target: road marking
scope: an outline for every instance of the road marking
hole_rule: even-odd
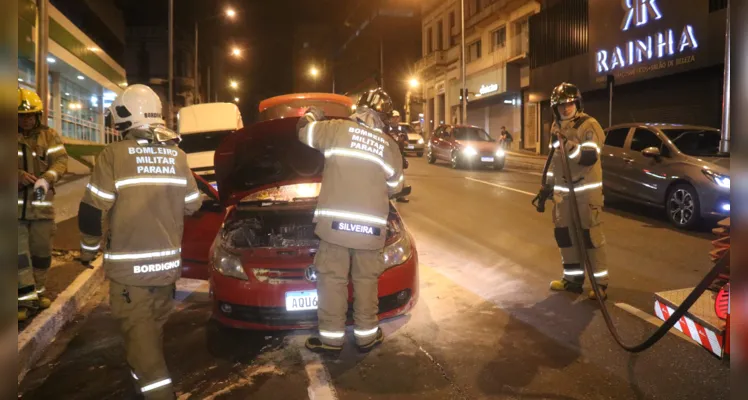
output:
[[[658,318],[655,317],[631,305],[626,303],[615,303],[615,306],[657,327],[661,326],[664,322]],[[689,337],[677,330],[673,328],[669,329],[669,333],[674,335],[698,347],[701,347],[701,345],[693,340]]]
[[[537,193],[533,193],[529,192],[498,184],[473,178],[471,177],[465,177],[466,179],[477,182],[496,187],[516,192],[535,197]]]
[[[520,169],[510,168],[506,168],[506,167],[502,170],[512,172],[525,174],[532,175],[540,177],[542,177],[542,173],[529,171]]]
[[[338,396],[331,381],[330,375],[321,358],[318,354],[314,353],[307,349],[301,341],[305,340],[303,335],[296,338],[297,344],[301,346],[299,350],[303,360],[305,370],[309,380],[308,392],[309,400],[337,400]]]

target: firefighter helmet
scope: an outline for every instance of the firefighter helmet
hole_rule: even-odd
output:
[[[393,111],[393,104],[389,95],[381,88],[376,88],[364,93],[360,98],[357,104],[357,109],[366,107],[380,114],[383,120],[389,119]]]
[[[556,117],[560,119],[560,115],[558,111],[558,105],[574,102],[576,105],[578,113],[579,112],[583,111],[583,105],[581,92],[579,90],[575,85],[564,82],[557,86],[552,92],[550,100],[552,109]]]
[[[24,114],[41,113],[43,110],[43,103],[38,95],[34,92],[23,88],[18,88],[18,114]]]
[[[115,129],[120,132],[123,133],[134,128],[141,128],[153,125],[166,125],[162,116],[162,106],[161,101],[158,96],[150,87],[139,84],[129,86],[129,87],[113,101],[109,109],[112,116]]]

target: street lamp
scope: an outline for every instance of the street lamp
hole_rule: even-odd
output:
[[[241,55],[241,49],[237,47],[233,47],[231,51],[231,55],[237,58],[239,58]]]
[[[231,80],[229,84],[229,86],[233,89],[238,89],[238,82],[235,80]]]
[[[199,75],[198,60],[199,40],[198,42],[199,34],[199,20],[195,18],[194,27],[194,36],[195,40],[194,45],[194,78],[195,82],[194,87],[194,101],[197,102],[199,97],[199,89],[200,83],[198,75]],[[225,14],[230,20],[234,20],[237,14],[233,8],[229,7],[225,9]],[[211,97],[210,88],[210,65],[208,65],[207,78],[207,98],[209,103]],[[170,67],[173,60],[173,50],[170,50],[170,57],[169,55]],[[203,20],[206,21],[219,17],[221,15],[218,14]],[[173,29],[169,28],[170,36],[170,40],[173,40]],[[170,4],[170,13],[173,7]],[[170,76],[170,83],[172,78]]]
[[[237,104],[238,103],[240,99],[237,97],[235,97],[234,100]]]
[[[229,18],[233,19],[236,15],[237,14],[236,12],[233,8],[229,7],[225,9],[225,15]]]
[[[309,71],[310,75],[314,78],[316,78],[319,76],[320,72],[315,66],[312,66]]]
[[[409,86],[414,89],[418,87],[420,83],[419,82],[417,78],[414,77],[409,80]]]

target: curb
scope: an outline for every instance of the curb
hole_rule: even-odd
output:
[[[27,373],[41,357],[44,352],[53,341],[60,330],[81,310],[95,290],[99,288],[105,277],[101,256],[92,262],[93,268],[84,270],[55,300],[50,308],[41,312],[24,331],[18,334],[18,384],[22,381]]]

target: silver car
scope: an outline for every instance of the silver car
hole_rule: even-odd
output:
[[[419,157],[423,157],[425,146],[425,142],[423,138],[420,134],[416,133],[414,129],[407,123],[398,123],[398,131],[402,134],[407,134],[407,142],[405,146],[404,150],[406,154],[415,154]]]
[[[704,218],[729,216],[730,206],[729,154],[719,153],[720,131],[709,127],[668,124],[632,123],[619,125],[606,129],[605,144],[602,151],[603,185],[605,194],[623,198],[664,208],[670,221],[678,228],[692,228]]]

